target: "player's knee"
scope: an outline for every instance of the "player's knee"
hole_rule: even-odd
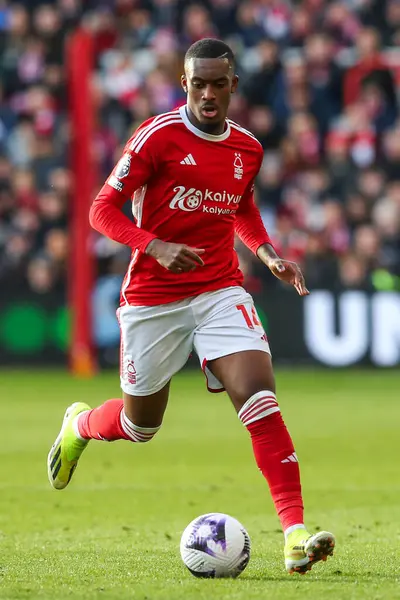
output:
[[[246,401],[238,412],[238,417],[246,427],[251,424],[275,413],[279,413],[280,409],[274,393],[269,390],[262,390],[252,395],[252,396]]]
[[[267,390],[273,394],[275,394],[275,386],[274,381],[249,381],[235,386],[234,392],[230,394],[233,404],[238,411],[250,398],[262,391]]]
[[[161,425],[154,427],[142,427],[135,424],[127,417],[124,411],[122,411],[121,416],[121,425],[124,432],[129,440],[136,443],[145,443],[151,441],[155,435],[160,429]]]

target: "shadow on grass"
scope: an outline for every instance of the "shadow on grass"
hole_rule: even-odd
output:
[[[389,581],[394,583],[399,582],[399,576],[395,575],[391,576],[379,573],[373,573],[371,572],[367,574],[361,572],[353,574],[334,573],[326,574],[322,576],[318,574],[311,575],[311,574],[287,576],[289,575],[276,576],[267,574],[263,575],[257,574],[252,575],[252,574],[242,576],[237,581],[244,581],[286,582],[291,585],[298,582],[302,584],[313,583],[337,582],[358,583],[362,580],[362,583],[377,581]]]

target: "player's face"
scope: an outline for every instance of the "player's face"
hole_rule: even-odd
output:
[[[200,125],[210,130],[216,129],[223,124],[227,115],[231,94],[236,91],[238,83],[238,77],[234,74],[233,69],[228,60],[224,58],[199,58],[188,61],[185,66],[185,75],[182,76],[182,86],[187,95],[187,102],[190,110]]]

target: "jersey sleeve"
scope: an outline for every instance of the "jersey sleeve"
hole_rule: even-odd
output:
[[[235,232],[243,243],[255,254],[260,246],[264,244],[268,244],[273,245],[264,225],[259,211],[254,200],[254,178],[248,187],[240,202],[236,215],[235,224]],[[256,175],[257,175],[262,163],[263,157],[261,153],[259,164]]]
[[[135,191],[147,183],[155,172],[157,163],[156,145],[151,137],[146,144],[140,144],[145,135],[145,127],[140,127],[126,145],[123,154],[93,202],[89,215],[90,223],[93,228],[113,240],[138,250],[144,252],[148,244],[157,236],[140,228],[122,213],[122,208],[126,201],[132,198]]]

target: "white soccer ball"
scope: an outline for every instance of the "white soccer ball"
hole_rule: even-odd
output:
[[[250,558],[250,538],[245,528],[234,518],[228,515],[220,513],[212,513],[198,516],[188,525],[182,535],[180,546],[181,557],[185,565],[194,576],[208,578],[237,577],[246,567]]]

